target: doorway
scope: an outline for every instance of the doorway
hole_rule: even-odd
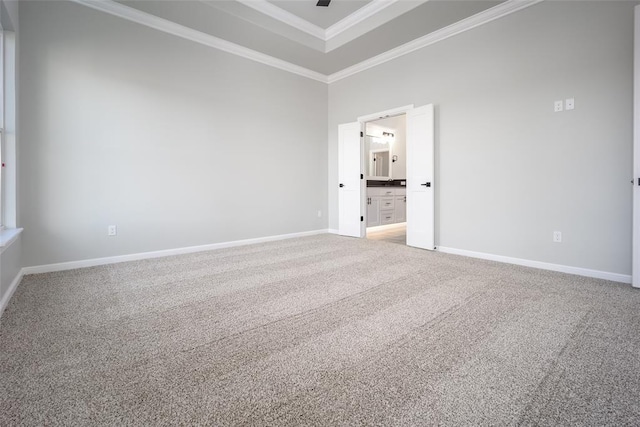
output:
[[[435,250],[434,143],[434,106],[430,104],[420,107],[406,106],[358,118],[357,122],[343,124],[338,126],[338,174],[339,178],[338,201],[338,235],[366,238],[366,218],[384,211],[390,212],[390,206],[382,206],[376,210],[371,207],[372,196],[367,194],[367,184],[365,166],[372,155],[367,151],[367,162],[364,158],[366,123],[401,115],[405,115],[406,149],[406,179],[404,185],[406,199],[406,245],[431,250]],[[393,189],[385,188],[383,196],[400,197]],[[385,221],[395,220],[396,216],[390,215],[380,219],[381,225],[389,225]],[[392,150],[381,158],[393,158]],[[390,161],[392,171],[394,162]]]
[[[365,214],[365,235],[367,239],[405,245],[406,239],[406,112],[394,116],[379,118],[364,123],[363,167],[366,181],[365,190],[366,205]]]

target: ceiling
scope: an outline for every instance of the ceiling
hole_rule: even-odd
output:
[[[316,0],[102,0],[102,4],[109,3],[140,13],[171,22],[198,34],[232,43],[246,50],[271,57],[326,78],[376,57],[388,55],[390,51],[404,49],[414,41],[437,34],[455,34],[461,24],[475,25],[481,15],[495,18],[498,9],[508,6],[514,10],[514,3],[531,5],[539,0],[332,0],[329,7],[316,7]],[[98,9],[87,0],[73,0]]]
[[[275,1],[271,0],[270,3],[303,19],[315,25],[325,29],[350,15],[367,4],[372,0],[335,0],[330,3],[329,7],[317,7],[315,1],[311,0],[293,0]]]

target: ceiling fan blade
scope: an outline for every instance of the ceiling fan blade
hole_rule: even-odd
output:
[[[318,0],[316,6],[327,7],[328,7],[331,0]]]

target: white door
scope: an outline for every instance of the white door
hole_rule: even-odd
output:
[[[632,259],[632,286],[640,288],[640,115],[640,13],[640,6],[636,6],[635,10],[634,77],[634,173],[632,182],[633,188],[633,222],[632,226],[633,230]]]
[[[407,112],[406,120],[407,128],[406,144],[407,170],[407,210],[406,214],[407,228],[407,245],[430,250],[435,250],[434,193],[434,108],[432,104],[416,108]]]
[[[360,237],[364,235],[364,226],[362,210],[362,188],[364,181],[361,174],[362,157],[361,152],[361,126],[360,122],[340,124],[338,128],[339,186],[339,220],[338,233],[345,236]]]

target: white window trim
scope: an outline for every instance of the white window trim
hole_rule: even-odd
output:
[[[1,63],[3,74],[1,94],[3,102],[3,113],[0,119],[0,127],[2,131],[0,135],[2,146],[1,161],[6,165],[2,170],[2,176],[0,184],[2,188],[0,195],[2,199],[0,205],[0,230],[4,233],[0,237],[0,242],[5,241],[4,232],[17,229],[17,175],[16,106],[17,72],[16,55],[16,42],[15,33],[10,31],[2,31],[0,52],[2,57]],[[11,236],[15,233],[10,231]]]

